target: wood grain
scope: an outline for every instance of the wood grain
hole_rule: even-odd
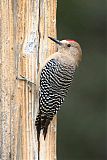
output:
[[[55,51],[55,44],[48,40],[48,36],[56,37],[56,0],[15,0],[17,1],[9,0],[2,0],[0,3],[0,159],[5,160],[38,160],[38,146],[36,138],[36,132],[34,124],[38,108],[38,98],[36,95],[36,88],[34,84],[29,84],[25,81],[17,80],[16,77],[20,77],[22,75],[28,78],[28,79],[36,84],[38,76],[38,72],[40,67],[44,62],[47,57]],[[43,137],[41,133],[40,152],[40,160],[56,160],[56,119],[55,117],[49,128],[47,137],[45,142],[43,139]]]

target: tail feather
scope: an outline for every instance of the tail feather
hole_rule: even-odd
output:
[[[50,121],[53,119],[48,119],[50,118],[46,119],[45,124],[43,130],[44,140],[45,140],[47,133],[48,127],[50,123]]]
[[[39,113],[38,113],[35,123],[35,124],[37,131],[37,139],[39,143],[40,135],[41,130],[43,130],[44,140],[45,140],[47,133],[48,127],[50,123],[50,120],[51,122],[52,118],[46,116],[46,115]]]
[[[41,125],[41,115],[39,113],[36,118],[35,124],[37,132],[37,137],[38,143],[40,138]]]

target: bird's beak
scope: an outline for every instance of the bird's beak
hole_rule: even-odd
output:
[[[60,45],[62,45],[62,43],[58,40],[49,36],[47,37],[56,43]]]

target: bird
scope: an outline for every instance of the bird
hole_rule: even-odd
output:
[[[39,142],[40,138],[40,134],[42,130],[45,141],[46,138],[48,127],[53,118],[57,113],[61,107],[62,104],[68,92],[72,82],[76,68],[78,67],[81,61],[82,57],[82,51],[80,46],[79,43],[74,40],[69,40],[71,39],[66,40],[62,40],[60,41],[55,38],[53,38],[49,36],[48,38],[57,44],[57,51],[47,58],[40,71],[39,82],[39,107],[35,122],[35,124],[37,132],[37,139]]]

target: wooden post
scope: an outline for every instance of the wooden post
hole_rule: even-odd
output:
[[[56,0],[7,0],[1,0],[0,3],[0,159],[5,160],[38,160],[38,146],[36,136],[36,132],[34,124],[37,112],[38,106],[38,99],[35,95],[36,91],[36,87],[35,85],[37,80],[38,73],[39,67],[43,64],[45,59],[52,53],[55,52],[55,44],[48,40],[48,36],[56,37]],[[46,141],[43,140],[43,136],[41,134],[40,151],[40,160],[56,160],[56,118],[55,118],[49,127],[47,136]],[[16,77],[20,77],[20,75],[23,75],[35,84],[29,84],[25,81],[18,80]]]

